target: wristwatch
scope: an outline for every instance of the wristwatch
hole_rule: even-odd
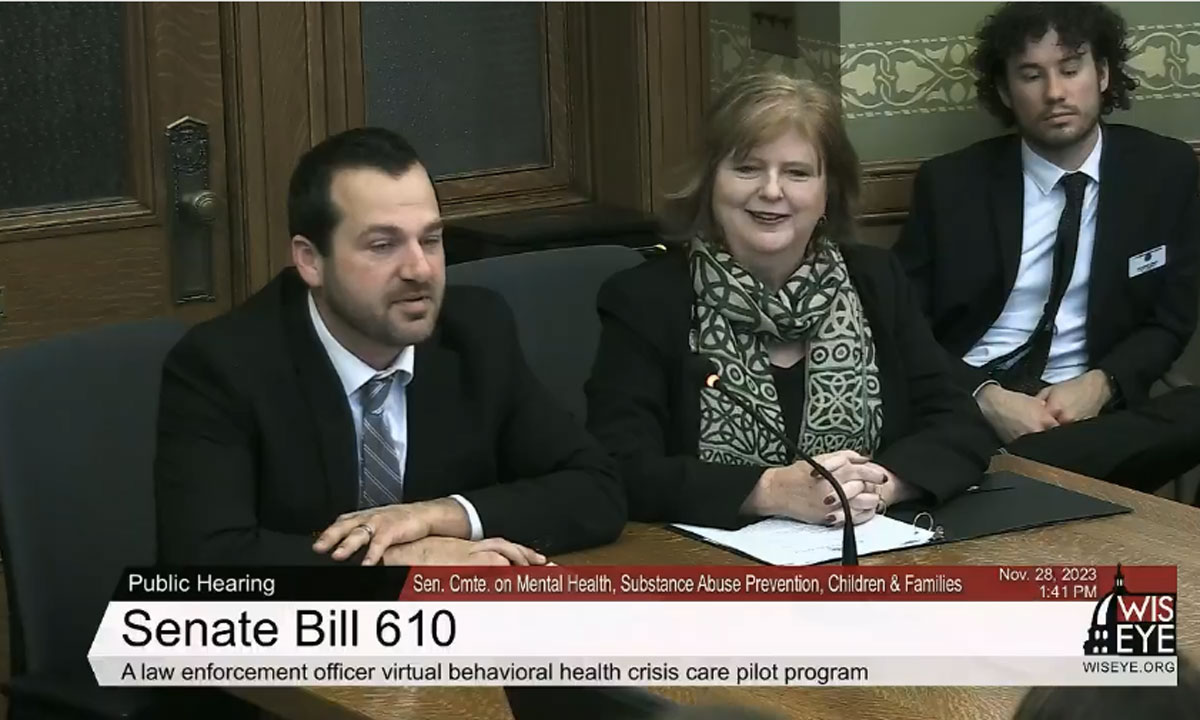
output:
[[[1107,379],[1111,392],[1111,396],[1105,407],[1114,408],[1124,401],[1120,386],[1115,375],[1111,372],[1107,370],[1101,369]]]

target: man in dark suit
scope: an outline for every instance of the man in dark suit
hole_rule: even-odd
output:
[[[1129,55],[1122,18],[1100,3],[1020,3],[1005,5],[979,31],[975,61],[980,102],[1018,134],[988,140],[925,163],[917,175],[911,212],[896,248],[918,290],[937,339],[951,356],[958,383],[970,391],[1010,452],[1144,490],[1153,490],[1200,461],[1200,392],[1190,387],[1150,398],[1150,388],[1178,358],[1194,330],[1197,317],[1197,256],[1200,240],[1197,159],[1185,143],[1127,126],[1100,123],[1101,115],[1129,105],[1129,92],[1136,84],[1122,69]]]
[[[314,564],[349,560],[366,564],[539,564],[550,554],[610,542],[623,528],[627,508],[621,487],[606,452],[541,388],[522,358],[512,317],[500,297],[478,288],[445,287],[442,223],[433,184],[412,148],[390,130],[357,129],[329,138],[302,156],[290,182],[288,206],[294,268],[287,268],[259,292],[229,314],[193,328],[170,354],[163,369],[156,474],[160,557],[170,563]]]

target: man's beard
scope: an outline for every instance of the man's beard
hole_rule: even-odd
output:
[[[1091,136],[1099,123],[1099,116],[1093,116],[1088,124],[1077,133],[1066,134],[1040,133],[1030,135],[1026,138],[1031,144],[1049,150],[1062,150],[1086,141]]]
[[[1093,108],[1091,112],[1087,114],[1077,106],[1067,106],[1063,108],[1055,108],[1055,110],[1068,109],[1072,110],[1083,123],[1079,132],[1065,134],[1043,131],[1040,126],[1044,118],[1039,118],[1032,131],[1026,131],[1022,133],[1031,146],[1050,151],[1061,151],[1087,141],[1093,134],[1099,124],[1100,118],[1099,107]]]
[[[428,334],[412,326],[398,326],[389,317],[390,302],[381,312],[373,312],[370,307],[355,300],[349,293],[345,292],[342,284],[335,277],[327,277],[324,291],[324,299],[331,312],[335,314],[345,326],[354,331],[366,339],[380,346],[399,349],[425,340]],[[432,327],[433,322],[429,315],[436,317],[438,310],[439,302],[431,287],[423,290],[434,301],[426,319]]]

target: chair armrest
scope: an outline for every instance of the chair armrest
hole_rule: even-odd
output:
[[[7,684],[5,689],[12,705],[17,706],[27,704],[40,706],[51,712],[56,711],[64,717],[82,717],[118,720],[131,720],[147,716],[157,696],[152,690],[141,688],[121,688],[99,687],[92,678],[58,676],[43,674],[27,674],[13,677]]]

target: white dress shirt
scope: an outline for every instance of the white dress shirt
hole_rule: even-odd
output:
[[[343,386],[349,404],[357,439],[357,454],[361,468],[363,403],[360,391],[372,379],[395,375],[382,410],[399,462],[401,479],[404,477],[407,455],[407,421],[406,388],[413,378],[415,351],[412,346],[405,346],[388,368],[378,371],[366,364],[337,341],[329,331],[310,292],[308,296],[308,304],[313,326]],[[467,499],[459,495],[451,495],[463,508],[469,519],[472,540],[480,540],[483,536],[481,521],[475,508]]]
[[[1062,176],[1071,172],[1055,165],[1036,153],[1022,140],[1024,204],[1021,256],[1014,286],[999,317],[964,358],[965,362],[977,367],[1013,351],[1027,341],[1039,322],[1050,295],[1057,227],[1066,203],[1065,189],[1057,184]],[[1075,378],[1088,370],[1086,327],[1090,272],[1095,236],[1100,177],[1100,161],[1103,139],[1101,131],[1094,148],[1078,170],[1091,179],[1085,188],[1075,264],[1069,285],[1056,315],[1048,360],[1041,380],[1052,384]]]

